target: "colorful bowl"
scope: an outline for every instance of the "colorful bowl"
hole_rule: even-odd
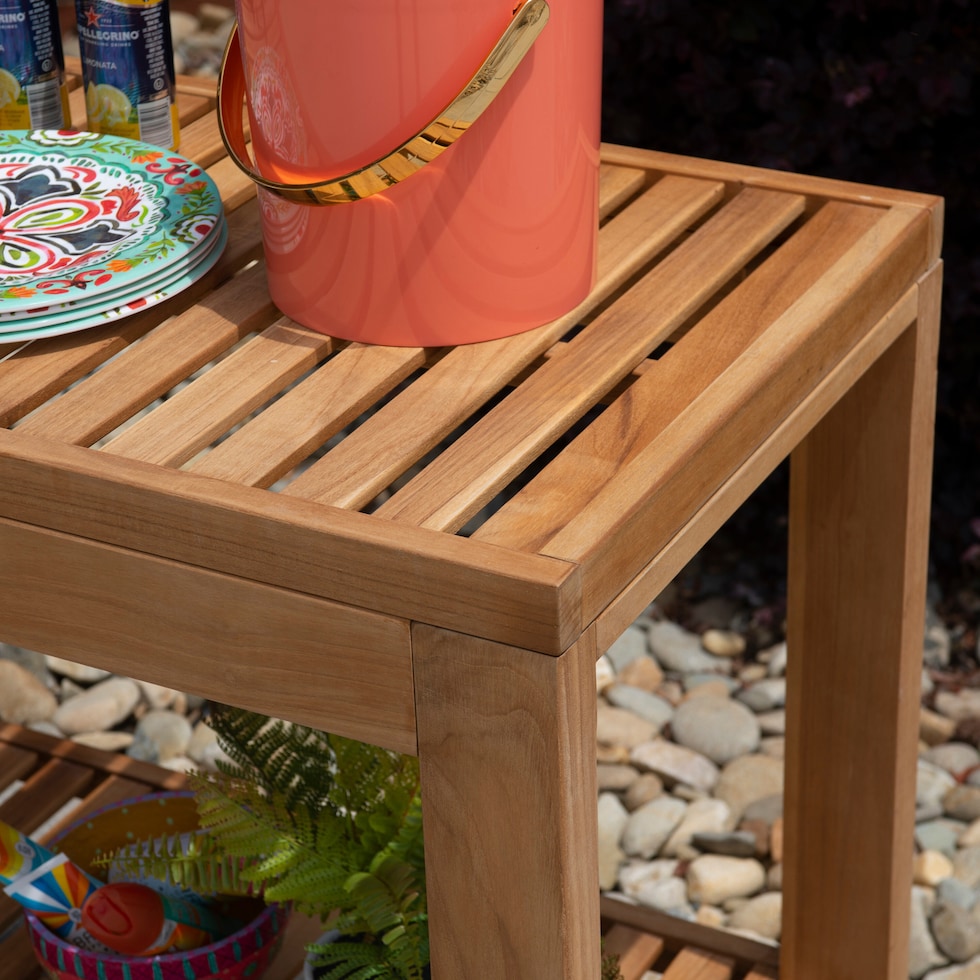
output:
[[[254,901],[255,917],[238,931],[212,944],[192,950],[148,957],[100,954],[82,950],[52,933],[33,915],[26,913],[28,928],[36,956],[49,980],[258,980],[278,953],[289,909]],[[93,859],[130,841],[188,831],[197,827],[197,813],[191,793],[158,793],[131,799],[88,814],[53,839],[54,849],[67,853],[73,861],[97,876],[105,873],[91,864]]]

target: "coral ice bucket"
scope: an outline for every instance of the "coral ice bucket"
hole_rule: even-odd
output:
[[[316,330],[349,340],[396,346],[438,346],[488,340],[529,330],[570,311],[587,295],[595,276],[603,0],[236,0],[239,27],[226,52],[219,94],[219,122],[231,156],[257,183],[271,299],[291,318]],[[252,146],[245,147],[242,102],[246,105]]]

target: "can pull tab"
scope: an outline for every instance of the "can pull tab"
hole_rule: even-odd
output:
[[[262,176],[255,167],[247,150],[242,120],[242,107],[246,94],[240,42],[236,28],[230,36],[224,55],[218,89],[218,123],[222,139],[232,160],[257,184],[290,201],[314,205],[330,205],[354,202],[384,191],[420,170],[460,138],[491,103],[528,52],[551,15],[547,0],[521,0],[502,36],[460,93],[422,130],[381,158],[342,176],[309,182],[287,183]]]

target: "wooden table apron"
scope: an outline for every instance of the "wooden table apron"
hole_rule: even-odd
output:
[[[422,762],[434,978],[593,980],[598,975],[599,901],[596,873],[595,660],[776,465],[792,452],[784,931],[780,975],[791,980],[896,980],[905,976],[912,844],[918,677],[923,613],[940,279],[941,200],[920,195],[610,146],[603,148],[598,279],[591,297],[561,320],[515,338],[441,351],[350,346],[281,318],[267,297],[254,190],[223,154],[207,83],[182,82],[182,151],[207,167],[221,190],[232,234],[223,260],[193,288],[138,316],[64,338],[0,347],[0,636],[4,640],[417,754]]]

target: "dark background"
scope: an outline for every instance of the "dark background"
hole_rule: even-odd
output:
[[[980,61],[980,2],[968,0],[605,0],[603,140],[649,148],[939,194],[946,198],[945,272],[930,556],[936,606],[954,629],[961,652],[976,655],[980,583],[980,254],[976,244],[980,211],[978,131],[975,112]],[[734,590],[764,618],[778,617],[784,572],[786,475],[783,469],[765,484],[721,533],[710,561],[700,564],[695,590]]]

